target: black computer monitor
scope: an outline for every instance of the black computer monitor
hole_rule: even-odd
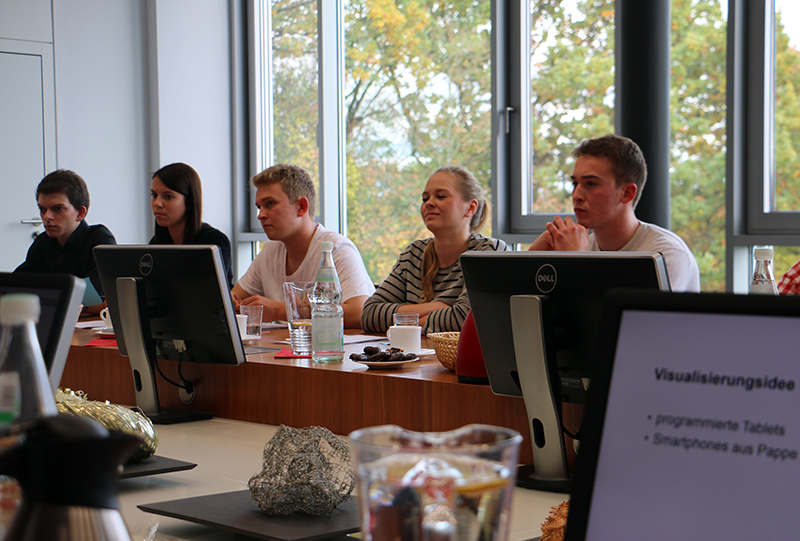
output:
[[[158,359],[231,365],[236,366],[245,362],[245,353],[241,340],[219,248],[211,245],[99,245],[93,251],[121,354],[130,358],[133,373],[137,404],[154,423],[167,424],[210,417],[210,415],[188,410],[168,410],[159,406],[154,371]],[[194,399],[194,386],[185,379],[181,383],[181,399],[188,404]]]
[[[0,295],[11,293],[30,293],[39,296],[41,309],[39,320],[36,327],[43,358],[47,369],[51,385],[54,392],[58,389],[64,369],[84,293],[85,285],[83,281],[69,274],[31,273],[20,272],[8,273],[0,273]]]
[[[797,361],[797,338],[800,333],[800,301],[798,297],[712,293],[672,293],[642,292],[632,296],[615,291],[604,298],[603,340],[598,343],[597,368],[587,403],[585,428],[578,458],[565,539],[673,539],[688,536],[694,539],[793,539],[800,528],[800,516],[795,512],[800,490],[796,475],[800,417],[795,381],[800,383],[800,365]]]
[[[602,296],[611,289],[623,287],[660,290],[670,290],[664,256],[656,252],[465,252],[460,259],[473,315],[492,391],[498,395],[523,396],[529,416],[536,474],[524,469],[519,484],[525,486],[528,477],[535,488],[564,491],[570,488],[560,411],[562,402],[584,403],[599,328]]]

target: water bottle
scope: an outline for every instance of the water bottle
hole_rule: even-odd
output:
[[[312,307],[312,361],[321,363],[342,362],[344,354],[344,336],[343,309],[341,305],[342,291],[334,263],[332,253],[333,246],[332,242],[323,242],[321,261],[313,291],[309,296]]]
[[[29,422],[58,413],[55,402],[54,393],[50,384],[36,332],[36,325],[40,312],[39,296],[32,294],[6,294],[0,298],[0,324],[2,328],[0,335],[0,427],[19,422]]]
[[[755,262],[755,266],[749,290],[749,294],[762,294],[777,295],[778,293],[776,285],[771,268],[773,256],[773,248],[758,248],[753,251]]]

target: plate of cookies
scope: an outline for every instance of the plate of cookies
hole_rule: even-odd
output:
[[[371,369],[383,369],[398,368],[408,363],[420,361],[420,359],[415,353],[405,353],[402,349],[392,348],[382,349],[376,346],[366,346],[362,353],[354,353],[350,355],[350,359]]]

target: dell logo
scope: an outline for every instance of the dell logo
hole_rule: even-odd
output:
[[[550,264],[545,264],[540,267],[536,273],[535,282],[537,287],[542,294],[550,293],[555,287],[557,280],[557,274],[555,268]]]
[[[139,265],[139,269],[142,276],[146,276],[150,274],[153,268],[153,259],[150,253],[146,253],[140,260]]]

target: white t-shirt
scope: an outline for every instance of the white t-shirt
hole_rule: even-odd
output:
[[[657,251],[663,254],[667,268],[672,292],[700,292],[700,278],[698,265],[691,251],[684,241],[674,233],[656,225],[645,222],[641,222],[633,237],[620,251]],[[589,251],[600,251],[593,233],[589,235]]]
[[[251,295],[257,295],[281,302],[284,300],[282,283],[288,281],[314,281],[320,264],[322,242],[328,241],[333,243],[333,259],[342,289],[342,303],[353,297],[373,294],[375,290],[358,250],[352,241],[340,234],[326,230],[321,224],[317,224],[315,233],[304,260],[296,271],[290,275],[286,275],[286,247],[281,241],[266,241],[262,250],[256,257],[238,284],[244,291]]]

